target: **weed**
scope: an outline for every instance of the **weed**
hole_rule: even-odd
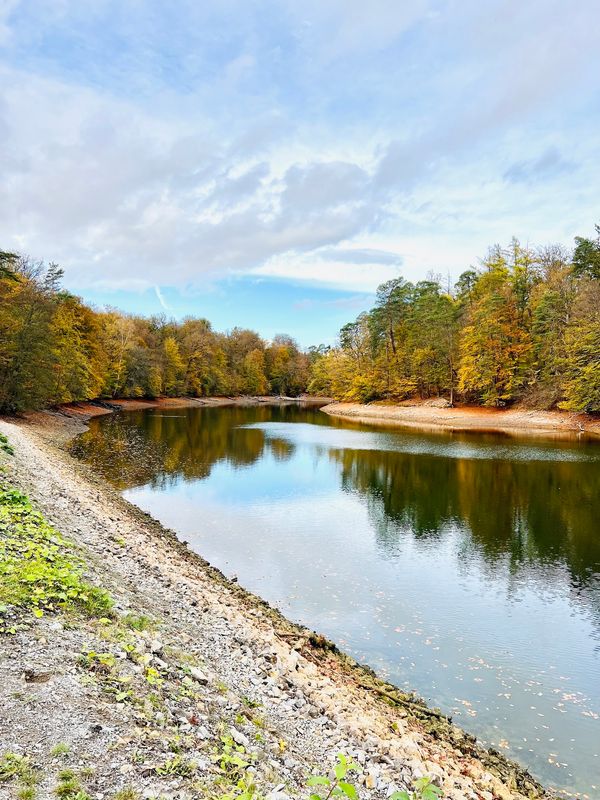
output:
[[[348,760],[343,754],[339,754],[337,758],[338,762],[333,769],[334,777],[332,778],[326,775],[314,775],[308,779],[307,784],[310,787],[318,787],[317,790],[310,794],[310,800],[328,800],[333,797],[346,797],[350,800],[358,800],[358,794],[355,785],[346,779],[351,772],[358,773],[360,770],[359,766],[353,762]],[[319,794],[320,787],[325,794]]]
[[[0,759],[0,783],[9,781],[16,779],[28,783],[33,782],[35,774],[28,757],[12,753],[6,753]]]
[[[116,792],[113,796],[112,800],[139,800],[141,794],[131,787],[124,787],[124,788]]]
[[[165,776],[191,777],[195,772],[197,768],[197,764],[189,760],[185,760],[181,755],[175,755],[174,757],[166,761],[163,765],[155,767],[156,775]]]
[[[50,753],[51,757],[58,757],[62,755],[65,755],[69,753],[69,746],[65,743],[62,742],[55,745],[52,749]]]
[[[443,793],[440,788],[434,785],[430,777],[426,776],[414,781],[414,788],[412,792],[402,791],[395,792],[391,795],[390,800],[439,800]]]
[[[219,793],[218,800],[264,800],[264,796],[259,793],[256,785],[253,780],[246,777],[241,777],[224,793]]]
[[[82,768],[79,773],[82,779],[83,778],[90,778],[94,775],[96,771],[94,767],[90,766],[87,766]]]
[[[93,616],[104,614],[110,610],[112,602],[106,592],[87,583],[82,577],[82,565],[75,555],[69,542],[45,521],[42,515],[33,508],[26,496],[15,490],[8,490],[0,485],[0,632],[15,633],[16,627],[5,622],[4,618],[9,606],[30,610],[37,617],[42,617],[45,611],[74,610]]]
[[[0,451],[4,452],[9,455],[14,455],[14,450],[10,444],[6,436],[0,433]]]
[[[121,620],[125,627],[140,632],[154,629],[156,627],[156,623],[149,617],[142,615],[137,615],[129,613],[123,616]]]
[[[82,788],[78,778],[72,770],[68,769],[59,771],[58,778],[59,782],[54,791],[59,800],[91,800],[89,794]]]

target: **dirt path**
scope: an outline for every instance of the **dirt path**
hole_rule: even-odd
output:
[[[16,454],[0,456],[4,470],[0,478],[27,493],[49,521],[82,550],[90,581],[107,589],[116,601],[116,612],[156,620],[151,630],[129,631],[124,640],[123,625],[106,628],[106,621],[84,623],[47,615],[13,636],[0,638],[0,755],[8,751],[28,755],[43,774],[37,798],[52,798],[60,768],[79,770],[90,797],[107,800],[126,786],[142,797],[223,796],[214,756],[228,736],[242,749],[261,792],[271,800],[309,796],[304,782],[314,769],[327,771],[341,751],[361,763],[360,798],[386,798],[394,789],[409,788],[415,779],[428,774],[442,787],[444,798],[486,800],[548,796],[526,773],[494,753],[484,751],[443,717],[379,680],[311,632],[294,625],[194,555],[168,531],[119,496],[86,466],[74,461],[58,445],[83,427],[82,422],[59,414],[39,414],[27,422],[0,421],[0,431],[8,437]],[[82,669],[82,654],[108,652],[122,681],[140,681],[139,664],[130,664],[129,646],[160,676],[135,703],[106,692],[107,675]],[[0,798],[12,796],[13,789],[0,781]],[[56,754],[62,743],[69,752]]]
[[[320,410],[333,416],[346,417],[371,424],[394,425],[422,429],[460,431],[500,432],[517,435],[540,435],[571,436],[576,434],[600,438],[600,417],[580,413],[518,409],[504,410],[473,407],[443,408],[425,405],[371,403],[367,404],[351,403],[331,403]]]

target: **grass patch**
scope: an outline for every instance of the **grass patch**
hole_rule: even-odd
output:
[[[60,800],[91,800],[89,794],[82,788],[79,780],[75,773],[71,770],[62,770],[57,777],[59,781],[54,791],[55,795]]]
[[[122,616],[122,623],[131,630],[142,632],[152,630],[156,627],[155,621],[149,617],[142,615],[137,615],[129,613]]]
[[[113,796],[113,800],[139,800],[140,794],[134,788],[130,787],[126,787],[116,792]]]
[[[18,783],[19,788],[16,795],[19,800],[35,800],[36,792],[36,785],[38,781],[38,774],[31,764],[30,760],[27,756],[23,756],[12,753],[5,753],[0,759],[0,784],[14,781]]]
[[[16,490],[7,489],[0,484],[0,632],[15,633],[4,617],[10,606],[32,612],[35,617],[42,617],[45,611],[72,610],[91,616],[107,615],[113,602],[105,591],[89,584],[83,579],[81,562],[74,553],[73,546],[45,521],[42,515],[34,509],[26,496]]]
[[[14,451],[7,438],[5,435],[0,433],[0,451],[1,451],[9,455],[14,455]]]

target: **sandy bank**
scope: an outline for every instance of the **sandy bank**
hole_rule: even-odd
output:
[[[65,404],[58,407],[56,411],[65,415],[87,419],[121,410],[142,410],[152,408],[213,407],[269,405],[277,405],[300,402],[307,403],[330,403],[332,398],[324,398],[302,395],[296,398],[276,395],[250,396],[245,395],[226,397],[163,397],[148,399],[119,398],[103,401],[90,401]]]
[[[73,460],[59,445],[81,428],[81,420],[57,412],[37,415],[19,423],[0,420],[0,431],[8,436],[16,455],[2,457],[6,480],[27,492],[49,521],[80,547],[89,566],[89,580],[110,590],[120,611],[151,616],[158,621],[160,664],[168,683],[174,653],[199,660],[206,678],[205,697],[183,715],[168,704],[155,714],[151,707],[142,720],[136,710],[98,694],[93,685],[80,680],[77,659],[82,647],[96,650],[119,647],[95,640],[97,630],[75,628],[45,617],[3,643],[4,651],[0,659],[0,739],[5,750],[31,753],[49,772],[47,743],[67,742],[73,759],[96,761],[93,797],[106,797],[127,783],[144,795],[191,797],[186,775],[159,776],[154,767],[174,735],[187,744],[201,764],[226,728],[256,751],[257,774],[273,800],[309,796],[304,781],[314,768],[328,769],[339,751],[353,756],[363,765],[360,798],[385,798],[393,789],[410,787],[416,777],[432,775],[450,800],[489,800],[549,796],[526,772],[494,752],[480,748],[472,738],[421,702],[379,679],[317,635],[293,623],[211,567],[153,519],[125,501],[88,467]],[[27,674],[43,674],[43,681],[25,683]],[[259,736],[248,707],[260,715]],[[51,787],[44,785],[38,797],[52,797]]]
[[[506,410],[471,407],[440,408],[424,405],[373,403],[368,404],[350,403],[333,403],[325,406],[321,410],[333,416],[343,417],[371,424],[390,425],[432,430],[498,432],[517,435],[531,434],[536,435],[572,436],[576,434],[592,437],[600,437],[600,418],[581,413],[519,409]]]

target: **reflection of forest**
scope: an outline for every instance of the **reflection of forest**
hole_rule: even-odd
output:
[[[415,455],[391,450],[330,449],[331,460],[341,471],[342,488],[362,494],[368,502],[378,541],[388,557],[400,554],[403,535],[430,543],[452,526],[462,530],[465,562],[477,554],[491,570],[506,562],[512,574],[551,583],[565,567],[570,574],[570,590],[600,618],[600,522],[598,508],[600,493],[600,465],[594,461],[535,461],[496,459],[460,459],[424,454]],[[295,446],[285,439],[266,436],[262,429],[242,427],[263,422],[307,422],[326,425],[330,421],[317,411],[293,406],[274,408],[260,407],[246,408],[191,408],[124,413],[94,421],[90,428],[73,446],[74,453],[92,463],[119,489],[142,485],[161,486],[177,479],[200,479],[208,477],[214,464],[223,461],[238,468],[254,464],[265,452],[282,461],[292,457]]]
[[[600,617],[600,517],[598,507],[600,495],[600,469],[597,463],[570,461],[521,461],[447,458],[427,455],[412,455],[393,451],[345,450],[331,450],[331,457],[341,467],[343,487],[367,496],[379,543],[389,556],[399,554],[402,536],[407,534],[429,540],[442,536],[449,523],[465,531],[465,550],[479,553],[490,567],[499,561],[507,561],[513,574],[525,571],[530,577],[557,575],[553,567],[565,565],[570,573],[572,591],[592,606],[594,613]]]
[[[295,448],[288,442],[278,439],[266,440],[263,430],[239,427],[273,419],[273,410],[265,407],[241,408],[186,408],[155,412],[129,412],[93,420],[89,430],[75,441],[72,447],[73,454],[90,462],[114,485],[121,490],[142,485],[160,486],[182,477],[186,479],[200,479],[208,477],[214,464],[224,460],[234,466],[241,467],[253,464],[268,450],[279,460],[290,458]],[[294,407],[283,407],[276,410],[281,419],[291,419],[298,410]]]

